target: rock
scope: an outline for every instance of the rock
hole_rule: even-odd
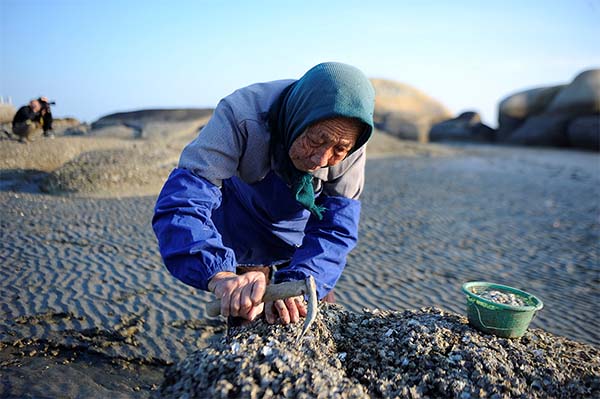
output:
[[[574,120],[582,116],[600,113],[600,69],[583,71],[568,85],[542,88],[521,92],[507,98],[500,103],[498,140],[506,143],[515,144],[568,147],[573,146],[585,148],[598,148],[595,144],[598,139],[593,136],[593,121],[581,122],[573,125],[573,137],[569,137],[568,128]]]
[[[375,129],[374,133],[367,145],[367,155],[369,159],[388,156],[407,157],[405,158],[418,157],[440,157],[453,156],[461,153],[461,150],[447,146],[428,143],[421,143],[410,140],[402,140],[384,132]]]
[[[0,124],[8,123],[12,123],[13,118],[16,112],[16,111],[15,107],[11,104],[0,103]]]
[[[559,85],[557,86],[537,88],[519,92],[511,95],[502,100],[499,105],[498,116],[498,141],[505,141],[515,129],[521,126],[528,117],[542,113],[561,89],[567,85]]]
[[[159,394],[161,398],[202,397],[223,398],[240,397],[249,398],[272,397],[367,398],[508,397],[547,398],[596,397],[600,394],[600,351],[593,346],[579,343],[536,329],[529,329],[521,339],[508,339],[484,334],[469,326],[465,317],[435,308],[424,308],[420,310],[393,311],[367,310],[362,314],[348,312],[338,305],[324,304],[314,324],[298,346],[294,341],[302,325],[270,325],[258,320],[245,327],[232,328],[227,337],[190,355],[181,362],[167,369]]]
[[[512,132],[519,128],[523,123],[525,119],[519,119],[508,116],[499,114],[498,119],[499,122],[495,137],[497,142],[507,142]]]
[[[510,144],[555,147],[564,147],[568,146],[568,140],[566,134],[566,129],[568,122],[568,118],[563,115],[542,114],[533,116],[527,119],[521,126],[511,133],[505,141]]]
[[[425,119],[419,119],[411,115],[406,115],[401,113],[389,112],[376,117],[375,124],[379,129],[399,139],[417,141],[421,143],[426,143],[429,141],[428,134],[428,130],[432,124]]]
[[[138,138],[142,138],[142,129],[129,126],[125,124],[116,124],[114,125],[106,125],[98,127],[98,126],[89,131],[90,135],[100,138],[105,138],[107,137],[125,139]]]
[[[213,109],[149,109],[111,114],[103,117],[92,123],[92,129],[91,134],[106,137],[146,139],[161,138],[173,138],[191,134],[197,132],[199,128],[206,123],[212,114]]]
[[[83,136],[88,134],[90,130],[90,126],[86,123],[85,123],[75,126],[69,127],[65,129],[63,134],[66,136]]]
[[[600,151],[600,114],[596,114],[594,115],[590,115],[578,117],[572,120],[567,127],[567,138],[570,145],[574,147],[593,150]]]
[[[562,88],[567,85],[556,85],[558,86],[536,88],[516,93],[509,96],[502,100],[499,105],[499,118],[504,116],[519,120],[523,120],[532,115],[541,113],[545,110]]]
[[[436,124],[432,127],[429,133],[429,138],[431,142],[440,141],[465,141],[490,142],[494,140],[494,129],[482,123],[480,115],[477,112],[470,111],[461,113],[457,118],[447,120]]]
[[[189,109],[149,109],[125,112],[121,112],[107,115],[102,117],[92,124],[92,129],[98,128],[102,125],[111,125],[132,122],[146,123],[149,122],[177,122],[188,121],[205,118],[211,116],[214,109],[191,108]]]
[[[16,140],[18,139],[14,134],[13,136],[12,127],[12,123],[4,122],[6,123],[0,123],[0,140],[7,139]]]
[[[482,123],[480,114],[474,111],[467,111],[462,113],[457,117],[453,119],[469,127],[474,126],[480,123]]]
[[[451,114],[442,104],[411,86],[397,82],[380,79],[370,79],[376,91],[374,121],[377,128],[401,139],[417,140],[421,142],[427,142],[430,128],[434,124],[450,118]]]
[[[65,163],[50,173],[38,183],[42,192],[53,194],[96,194],[108,192],[120,186],[134,190],[165,179],[168,174],[176,165],[172,152],[165,148],[147,143],[143,143],[132,148],[106,149],[98,149],[83,153]]]
[[[544,113],[550,113],[554,114],[563,113],[570,115],[571,117],[575,116],[600,113],[600,68],[583,72],[576,77],[573,82],[560,91],[546,109]]]
[[[53,120],[52,127],[55,134],[60,135],[66,135],[67,130],[70,130],[78,128],[82,125],[80,121],[74,118],[68,117],[66,118],[54,118]]]

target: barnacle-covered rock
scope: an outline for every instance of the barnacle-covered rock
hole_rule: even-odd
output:
[[[247,326],[234,328],[217,345],[196,352],[180,363],[167,370],[159,397],[180,397],[187,394],[189,398],[261,398],[265,397],[288,398],[368,398],[367,390],[354,380],[348,377],[339,357],[331,330],[324,321],[329,312],[319,315],[300,345],[295,342],[303,324],[283,326],[267,324],[261,321],[256,321]],[[333,312],[331,319],[336,320],[337,312]]]
[[[194,353],[180,363],[167,370],[159,397],[218,398],[240,397],[245,398],[273,397],[278,398],[368,398],[423,397],[553,398],[598,397],[600,393],[600,351],[592,346],[575,342],[537,329],[531,329],[521,338],[512,340],[484,334],[470,327],[465,317],[433,308],[398,312],[373,310],[359,314],[348,312],[336,305],[323,304],[317,320],[300,345],[294,342],[303,325],[269,325],[261,321],[256,321],[247,326],[234,329],[217,344]]]

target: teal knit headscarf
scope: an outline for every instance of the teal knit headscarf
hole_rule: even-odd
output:
[[[315,204],[314,191],[312,183],[313,176],[309,173],[297,170],[289,158],[289,150],[294,140],[304,132],[307,127],[321,120],[337,117],[356,118],[364,123],[365,128],[350,153],[355,151],[367,142],[373,132],[374,89],[365,75],[358,69],[349,65],[333,62],[317,64],[301,78],[288,87],[270,110],[270,122],[272,133],[271,146],[279,173],[290,186],[298,202],[321,220],[324,209]]]

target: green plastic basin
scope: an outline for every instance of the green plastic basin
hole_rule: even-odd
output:
[[[524,291],[508,286],[487,282],[475,281],[462,284],[462,291],[467,295],[467,314],[469,322],[472,326],[483,332],[488,333],[507,338],[519,338],[525,333],[536,311],[542,309],[543,305],[542,301],[535,296]],[[480,292],[486,290],[495,290],[514,294],[524,301],[525,306],[517,306],[498,303],[482,297],[472,292],[474,288]]]

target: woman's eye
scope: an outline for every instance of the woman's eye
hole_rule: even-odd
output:
[[[310,146],[313,147],[319,147],[322,143],[313,139],[309,138],[308,141]]]

